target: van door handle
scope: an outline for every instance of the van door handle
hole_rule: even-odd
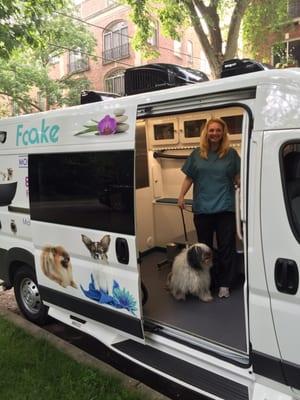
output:
[[[118,237],[116,240],[115,245],[116,253],[118,261],[119,262],[123,264],[128,264],[129,262],[129,248],[127,240],[123,238]]]
[[[277,258],[275,265],[275,271],[274,275],[276,287],[279,292],[285,293],[293,295],[297,293],[298,288],[299,284],[299,275],[297,263],[293,260],[281,258]]]

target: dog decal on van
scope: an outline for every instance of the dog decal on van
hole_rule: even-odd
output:
[[[107,253],[109,249],[110,242],[111,240],[110,235],[105,235],[99,242],[95,241],[93,241],[88,237],[82,233],[81,237],[83,242],[89,251],[92,258],[97,259],[101,258],[101,260],[103,260],[107,261],[108,258]]]
[[[72,267],[69,254],[62,246],[48,246],[43,248],[41,255],[41,268],[44,274],[50,279],[54,281],[64,288],[70,286],[77,289],[77,284],[75,283],[73,278]]]

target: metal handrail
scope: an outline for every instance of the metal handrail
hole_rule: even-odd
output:
[[[241,225],[241,221],[240,202],[240,187],[236,187],[235,190],[235,209],[236,227],[236,232],[238,237],[242,242],[243,240],[243,235]]]

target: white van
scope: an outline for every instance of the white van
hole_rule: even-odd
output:
[[[183,387],[199,399],[250,400],[288,400],[300,398],[300,294],[299,289],[300,237],[300,69],[264,71],[208,82],[120,98],[64,109],[0,120],[0,277],[8,289],[13,286],[20,309],[28,319],[40,324],[46,321],[47,314],[97,338],[112,350],[157,374]],[[176,202],[183,177],[181,166],[187,156],[198,145],[200,128],[212,116],[223,117],[229,125],[231,145],[237,148],[241,157],[241,191],[237,217],[238,234],[237,243],[240,277],[229,299],[219,299],[215,294],[213,302],[205,303],[191,296],[184,301],[176,301],[165,288],[166,278],[171,266],[164,262],[168,243],[184,244],[182,221]],[[184,212],[189,242],[196,241],[191,212]]]

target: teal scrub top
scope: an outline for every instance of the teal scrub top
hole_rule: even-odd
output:
[[[209,151],[207,160],[200,156],[200,149],[196,148],[187,159],[182,167],[182,171],[193,180],[193,212],[196,214],[212,214],[227,211],[235,212],[235,203],[234,180],[235,176],[240,174],[240,158],[235,149],[231,148],[223,158],[219,158],[218,154],[213,151]]]

